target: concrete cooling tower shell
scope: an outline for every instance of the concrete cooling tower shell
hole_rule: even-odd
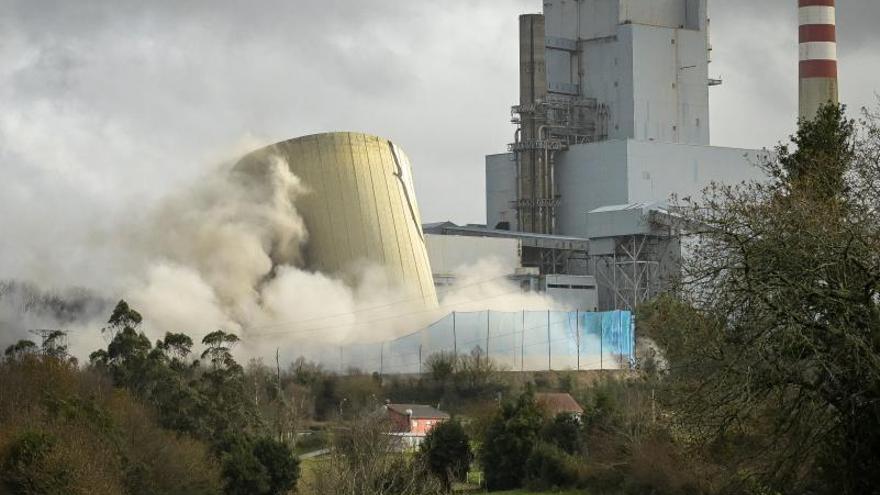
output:
[[[273,159],[280,158],[288,163],[291,172],[303,182],[308,191],[296,200],[296,208],[306,224],[309,236],[304,255],[306,268],[340,277],[352,283],[366,264],[373,264],[382,268],[389,283],[403,290],[413,303],[433,307],[437,301],[413,185],[411,166],[406,154],[391,141],[375,136],[357,133],[339,132],[314,135],[284,141],[250,153],[241,160],[235,168],[251,175],[265,169]]]

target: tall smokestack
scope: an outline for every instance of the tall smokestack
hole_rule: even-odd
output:
[[[799,0],[799,31],[800,53],[799,71],[800,75],[799,88],[799,114],[801,119],[813,119],[820,107],[828,103],[838,103],[838,80],[835,0]]]

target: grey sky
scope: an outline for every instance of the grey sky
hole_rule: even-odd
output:
[[[259,0],[150,0],[0,0],[0,278],[24,277],[64,284],[102,278],[103,231],[144,212],[160,197],[203,174],[213,166],[263,144],[308,133],[335,130],[367,131],[396,140],[413,159],[419,203],[426,221],[483,222],[483,155],[503,150],[513,136],[508,114],[517,97],[517,14],[540,10],[539,0],[413,2],[402,0]],[[792,131],[797,103],[797,33],[795,0],[716,0],[712,1],[713,75],[724,77],[724,85],[712,90],[713,142],[720,146],[769,147]],[[875,0],[839,0],[842,99],[854,108],[873,104],[880,67],[880,36],[873,23],[880,19],[880,3]]]

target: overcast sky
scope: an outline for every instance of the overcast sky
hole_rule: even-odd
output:
[[[215,164],[270,142],[321,131],[352,130],[381,134],[401,144],[414,162],[417,193],[425,221],[484,222],[483,155],[503,151],[514,133],[509,121],[510,107],[517,99],[517,14],[540,11],[540,0],[414,2],[410,0],[77,0],[0,0],[0,277],[34,277],[44,260],[54,259],[37,278],[64,277],[56,271],[59,260],[71,259],[67,276],[74,279],[96,268],[95,259],[77,268],[83,246],[100,242],[99,230],[114,225],[123,216],[135,218],[164,195],[203,174]],[[795,0],[715,0],[711,8],[714,60],[710,73],[724,78],[724,85],[712,89],[712,141],[719,146],[769,147],[792,131],[797,106],[797,26]],[[842,99],[855,108],[873,104],[880,68],[880,3],[876,0],[838,0]]]

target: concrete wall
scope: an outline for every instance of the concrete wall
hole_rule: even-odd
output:
[[[695,31],[661,28],[651,26],[630,25],[620,28],[625,38],[632,39],[633,128],[630,136],[637,140],[652,140],[664,142],[708,145],[710,141],[709,124],[708,61],[704,33]]]
[[[668,201],[672,194],[676,194],[680,197],[691,196],[698,197],[704,188],[714,181],[727,184],[734,184],[750,180],[760,180],[766,177],[764,173],[755,165],[761,152],[754,150],[716,147],[628,141],[627,179],[629,193],[627,202]]]
[[[544,4],[546,36],[580,40],[581,56],[579,62],[566,51],[547,50],[547,78],[552,83],[579,84],[582,97],[595,99],[609,108],[610,118],[608,133],[610,139],[632,139],[709,145],[708,72],[708,39],[706,17],[706,0],[547,0]]]
[[[517,224],[517,217],[515,206],[517,190],[517,173],[514,155],[509,153],[490,155],[486,157],[486,212],[488,229],[494,228],[501,222],[508,222],[515,231]]]
[[[608,133],[609,139],[625,139],[635,136],[633,70],[633,50],[631,37],[624,36],[612,38],[601,38],[582,41],[581,63],[584,68],[581,94],[596,99],[599,103],[607,106],[609,111]]]
[[[620,23],[628,23],[641,24],[671,28],[678,28],[687,25],[687,0],[620,0]]]
[[[645,202],[668,202],[673,193],[680,197],[697,195],[712,182],[733,184],[748,180],[761,180],[765,175],[756,165],[760,152],[753,150],[630,140],[618,140],[575,146],[560,154],[557,163],[557,181],[561,198],[559,217],[559,235],[587,237],[587,212],[606,206]]]
[[[591,276],[557,275],[547,275],[544,280],[546,295],[550,297],[557,303],[571,310],[590,311],[597,311],[599,306],[598,299],[598,291],[595,277]]]
[[[583,235],[586,231],[586,212],[607,205],[623,204],[628,202],[627,179],[627,141],[618,140],[575,146],[557,156],[557,182],[561,199],[559,211],[559,233],[563,235]]]
[[[585,237],[587,233],[586,213],[601,207],[643,202],[668,202],[673,194],[679,197],[698,196],[712,181],[729,184],[764,178],[764,173],[756,166],[763,151],[679,144],[652,141],[616,140],[574,146],[557,156],[556,174],[560,197],[558,234]],[[515,226],[515,211],[511,205],[515,198],[515,163],[505,158],[510,155],[492,155],[487,158],[487,224],[492,227],[503,218],[510,218]]]

